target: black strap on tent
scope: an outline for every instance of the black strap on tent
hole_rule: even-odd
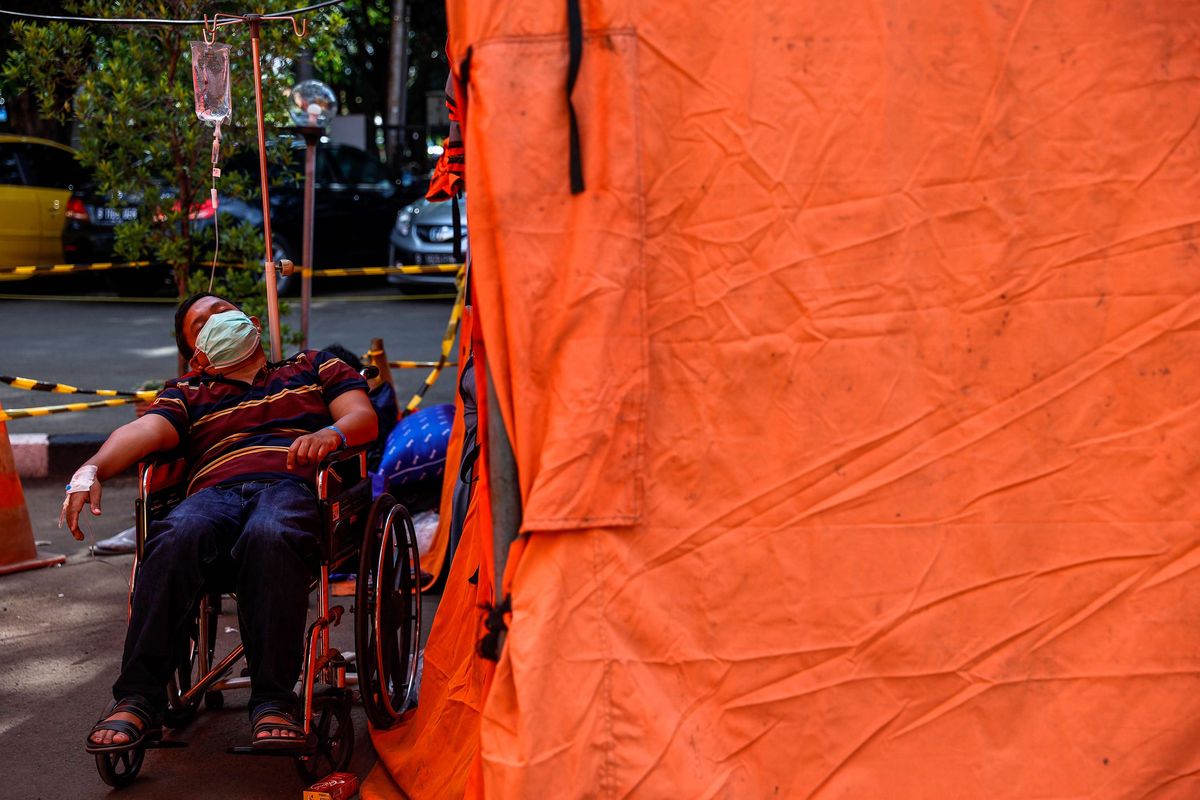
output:
[[[452,220],[454,241],[453,250],[454,260],[459,263],[463,261],[461,213],[459,196],[456,192],[452,197]],[[472,48],[468,47],[466,54],[460,64],[459,71],[463,95],[462,103],[458,104],[457,97],[455,101],[459,109],[467,108],[469,99],[470,71],[473,52]],[[465,160],[465,133],[460,116],[459,127],[459,137],[464,145],[463,157]]]
[[[465,55],[459,65],[460,82],[455,87],[455,98],[459,127],[459,139],[463,146],[463,157],[465,165],[465,141],[466,133],[463,116],[464,112],[469,113],[470,78],[473,54],[473,47],[468,47]],[[458,90],[461,86],[462,97],[458,97]]]
[[[497,605],[485,604],[480,607],[488,612],[484,624],[488,632],[478,643],[478,652],[480,656],[491,661],[498,662],[500,655],[501,637],[508,629],[503,617],[512,612],[511,601],[511,595],[506,595],[503,601]]]
[[[454,241],[453,248],[453,255],[456,263],[461,263],[463,259],[461,213],[459,195],[460,194],[456,193],[451,197],[452,207],[452,224]]]
[[[573,91],[578,77],[583,50],[583,33],[582,18],[579,0],[567,0],[568,38],[569,58],[566,90],[569,119],[570,181],[572,195],[581,193],[585,190],[582,163],[580,136],[577,117],[572,98]]]
[[[464,301],[464,305],[468,307],[473,305],[472,296],[472,278],[473,270],[471,260],[466,260],[464,264],[463,291]]]
[[[473,53],[473,48],[469,46],[463,59],[460,63],[459,72],[461,79],[461,83],[463,94],[463,98],[459,108],[463,108],[467,106],[470,84],[470,72]]]

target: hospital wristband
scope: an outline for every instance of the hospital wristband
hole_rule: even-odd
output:
[[[343,432],[335,425],[330,425],[325,428],[331,430],[338,434],[341,439],[343,447],[349,447],[347,438]]]

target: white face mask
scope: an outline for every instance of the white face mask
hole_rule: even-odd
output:
[[[235,365],[247,358],[260,344],[261,337],[252,320],[239,310],[231,310],[211,315],[196,337],[195,349],[205,354],[212,368],[219,369]]]

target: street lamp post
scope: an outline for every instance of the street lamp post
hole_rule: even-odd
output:
[[[316,80],[307,80],[298,84],[292,89],[289,113],[295,125],[294,132],[303,137],[306,143],[302,246],[301,291],[301,326],[302,348],[308,348],[309,319],[311,303],[311,285],[313,266],[313,241],[315,193],[315,170],[317,151],[320,141],[337,110],[336,97],[328,86]]]

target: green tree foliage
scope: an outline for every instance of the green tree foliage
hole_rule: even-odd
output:
[[[0,73],[8,91],[31,91],[43,117],[77,124],[80,162],[93,174],[102,194],[140,204],[139,220],[117,227],[116,251],[121,258],[149,257],[176,265],[176,286],[182,296],[188,289],[188,267],[212,259],[213,236],[199,237],[189,215],[210,195],[212,129],[195,117],[189,41],[202,39],[201,26],[132,26],[21,22],[13,24],[11,34],[15,44]],[[290,123],[286,111],[287,93],[293,83],[292,62],[303,47],[311,51],[317,75],[342,73],[342,56],[333,43],[347,23],[342,12],[323,10],[307,14],[309,35],[302,41],[285,20],[262,24],[260,49],[267,136]],[[232,120],[222,128],[222,163],[243,152],[257,153],[253,69],[249,31],[245,24],[219,28],[217,42],[231,45]],[[206,0],[76,0],[62,3],[67,13],[86,16],[194,19],[248,9],[267,14],[295,7],[287,0],[259,0],[244,4]],[[222,225],[220,258],[261,264],[263,245],[261,232]],[[226,171],[217,181],[222,194],[261,203],[257,176]],[[226,278],[227,288],[241,287],[235,297],[244,302],[261,295],[261,287],[240,278]],[[268,159],[292,169],[289,145],[268,143]]]

